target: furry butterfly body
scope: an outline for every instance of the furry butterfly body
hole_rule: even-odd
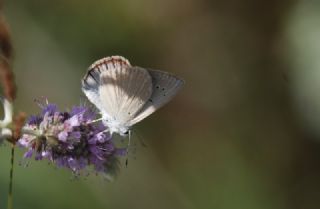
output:
[[[126,135],[132,126],[145,118],[171,100],[181,88],[185,84],[183,80],[166,72],[138,67],[131,65],[128,60],[120,56],[112,56],[98,60],[89,67],[88,71],[82,80],[82,90],[87,97],[100,111],[103,123],[108,127],[111,133],[118,133],[121,135]]]

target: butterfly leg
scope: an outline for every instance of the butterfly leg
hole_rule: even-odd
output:
[[[125,163],[127,168],[128,164],[128,159],[129,149],[131,141],[131,130],[129,130],[128,133],[129,140],[128,141],[128,145],[126,151],[127,158],[126,159],[126,163]]]

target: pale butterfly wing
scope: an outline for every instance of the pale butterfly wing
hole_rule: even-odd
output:
[[[86,74],[82,80],[82,90],[89,100],[92,103],[102,112],[104,112],[103,106],[100,99],[99,91],[100,83],[100,79],[101,73],[107,71],[112,68],[119,67],[123,68],[131,66],[128,60],[123,57],[119,56],[110,56],[112,57],[107,57],[99,60],[93,63],[89,68]]]
[[[115,122],[120,125],[127,125],[140,110],[145,104],[151,96],[152,92],[152,80],[149,72],[145,69],[138,67],[118,66],[110,69],[101,73],[100,80],[99,94],[102,107],[107,113],[110,117],[109,119]]]
[[[148,70],[138,67],[131,67],[131,66],[128,60],[120,56],[113,56],[100,59],[91,65],[87,73],[82,80],[82,90],[91,102],[96,106],[107,121],[110,120],[116,124],[113,125],[129,127],[137,123],[145,118],[171,100],[184,84],[184,81],[168,73],[155,70]]]
[[[166,72],[155,70],[148,69],[148,73],[149,73],[152,79],[152,93],[150,97],[146,102],[145,104],[132,120],[128,122],[128,126],[131,126],[137,123],[145,118],[151,114],[171,100],[177,93],[181,88],[183,86],[184,82],[183,80],[177,77]]]

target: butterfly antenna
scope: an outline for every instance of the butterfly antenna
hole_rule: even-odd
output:
[[[94,120],[87,123],[88,124],[90,124],[103,120],[103,118],[99,118],[99,119]]]
[[[126,159],[126,163],[125,163],[127,168],[128,164],[128,158],[129,150],[131,139],[131,130],[129,130],[128,133],[129,140],[128,141],[128,145],[126,151],[127,158]]]

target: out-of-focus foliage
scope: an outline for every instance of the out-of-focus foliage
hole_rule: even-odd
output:
[[[207,0],[144,0],[92,1],[61,0],[51,1],[30,0],[26,1],[5,1],[5,15],[11,29],[15,53],[14,71],[17,79],[18,91],[16,109],[34,114],[38,109],[32,99],[44,96],[62,108],[78,104],[83,96],[80,89],[80,80],[88,67],[94,60],[111,55],[123,55],[134,65],[156,68],[172,72],[184,78],[186,82],[184,89],[171,103],[135,127],[134,142],[137,146],[136,153],[131,152],[128,168],[123,167],[117,181],[109,183],[96,176],[89,176],[86,180],[72,181],[70,173],[64,170],[55,169],[43,163],[34,162],[27,168],[16,166],[14,188],[14,208],[78,208],[126,208],[225,209],[311,209],[319,207],[320,169],[319,111],[320,107],[318,89],[320,76],[319,49],[319,18],[320,6],[317,1],[279,0],[264,1],[244,0],[211,1]],[[9,148],[1,147],[0,197],[6,197],[9,171]],[[147,144],[146,148],[140,145],[139,137]]]

